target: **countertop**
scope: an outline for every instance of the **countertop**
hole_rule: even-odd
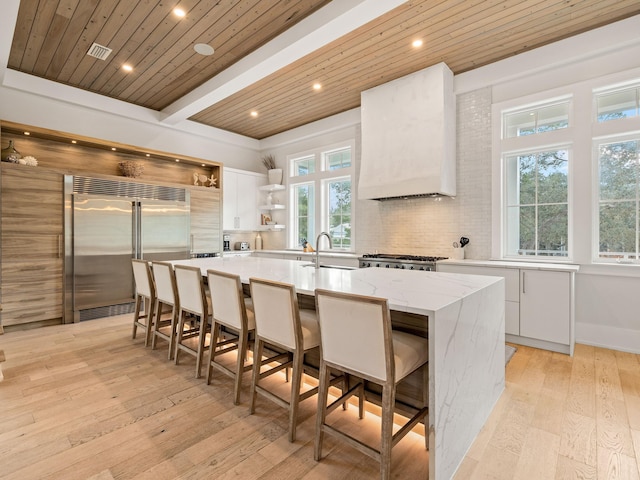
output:
[[[313,252],[303,252],[302,250],[286,249],[280,250],[258,250],[254,252],[259,253],[263,252],[266,253],[293,255],[307,256],[311,259],[317,253]],[[324,257],[347,258],[358,259],[359,255],[355,253],[351,252],[339,252],[328,250],[324,250],[320,249],[319,255]]]
[[[450,259],[437,261],[437,264],[461,265],[466,266],[481,266],[490,267],[513,268],[522,268],[540,270],[576,272],[580,269],[580,265],[565,263],[530,262],[499,260],[484,260],[464,259],[460,260]]]
[[[220,257],[184,260],[172,262],[176,264],[199,266],[205,275],[207,269],[215,269],[239,275],[243,283],[248,283],[250,277],[265,278],[295,285],[298,292],[312,296],[316,287],[358,294],[388,298],[391,310],[428,315],[459,301],[467,296],[495,283],[503,281],[501,277],[463,275],[433,272],[372,268],[347,270],[336,268],[324,268],[316,269],[305,261],[246,256],[241,257]]]

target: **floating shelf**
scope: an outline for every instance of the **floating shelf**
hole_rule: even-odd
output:
[[[285,229],[285,225],[279,224],[276,224],[272,225],[260,225],[257,230],[264,231],[278,231],[283,230]]]
[[[258,206],[259,210],[281,210],[285,209],[285,205],[281,204],[267,204]]]
[[[271,184],[267,185],[261,186],[259,188],[260,191],[271,192],[277,191],[281,191],[285,190],[286,186],[279,184]]]

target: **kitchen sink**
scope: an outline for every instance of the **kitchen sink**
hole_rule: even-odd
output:
[[[354,270],[358,268],[356,267],[349,266],[335,265],[331,265],[321,264],[320,267],[321,268],[339,269],[342,270]],[[306,264],[301,265],[304,267],[315,267],[315,263],[310,263]]]

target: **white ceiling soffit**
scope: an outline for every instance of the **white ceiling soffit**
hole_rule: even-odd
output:
[[[330,3],[294,26],[282,34],[164,109],[162,121],[169,124],[176,124],[260,80],[295,61],[369,22],[406,2],[406,0],[342,0]]]

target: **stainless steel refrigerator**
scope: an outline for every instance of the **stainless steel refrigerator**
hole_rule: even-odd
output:
[[[65,219],[66,223],[65,244],[66,287],[65,292],[65,322],[74,322],[118,314],[132,311],[135,288],[131,264],[131,258],[140,258],[152,261],[183,259],[190,257],[190,236],[189,193],[186,189],[76,176],[67,176],[65,180]]]

